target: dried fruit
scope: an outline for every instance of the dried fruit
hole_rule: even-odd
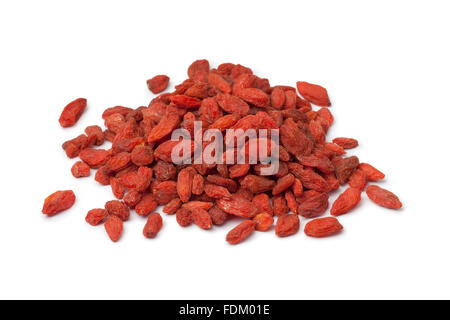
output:
[[[164,75],[158,75],[148,80],[147,81],[147,85],[150,91],[155,94],[159,93],[163,91],[167,88],[170,79],[168,76]]]
[[[360,202],[361,198],[361,190],[354,188],[349,187],[351,188],[346,189],[334,202],[330,211],[331,215],[337,216],[346,213],[353,208]]]
[[[193,222],[201,228],[204,229],[210,229],[212,226],[212,221],[210,216],[207,211],[201,208],[196,208],[191,211]]]
[[[192,223],[192,218],[191,211],[187,209],[182,207],[176,211],[176,220],[180,226],[184,227]]]
[[[241,242],[249,236],[255,230],[255,226],[256,224],[254,221],[250,220],[246,220],[241,223],[231,230],[229,231],[226,237],[226,241],[230,243],[231,244],[236,244]]]
[[[157,208],[158,204],[158,202],[157,202],[152,194],[148,193],[148,194],[143,195],[142,199],[136,205],[135,210],[137,214],[141,216],[145,216]]]
[[[161,214],[152,212],[161,204],[164,212],[169,215],[176,214],[176,221],[183,227],[194,222],[202,228],[209,229],[214,225],[222,225],[232,214],[246,220],[228,233],[227,240],[231,243],[239,243],[255,230],[264,231],[271,229],[277,215],[275,231],[279,237],[292,235],[298,231],[300,223],[299,216],[314,218],[324,214],[329,205],[329,194],[348,182],[349,187],[332,204],[331,215],[344,214],[357,205],[368,181],[376,181],[384,178],[384,174],[367,163],[360,163],[356,156],[344,157],[347,149],[357,147],[358,140],[350,138],[335,138],[332,143],[325,140],[334,121],[327,90],[321,86],[305,82],[297,82],[295,86],[271,85],[268,79],[257,77],[250,68],[238,64],[224,63],[213,69],[205,59],[194,61],[188,68],[188,79],[176,85],[173,91],[156,95],[148,105],[134,109],[122,106],[109,107],[102,113],[105,129],[97,125],[87,126],[83,133],[63,143],[62,147],[69,158],[81,157],[72,167],[71,172],[76,178],[89,176],[91,168],[95,170],[95,180],[102,185],[110,185],[113,195],[118,199],[105,203],[105,209],[91,209],[85,218],[88,223],[97,225],[107,220],[105,228],[112,240],[117,242],[123,230],[123,221],[129,220],[130,208],[143,217],[149,215],[143,232],[146,237],[155,237],[162,225]],[[343,228],[337,220],[332,217],[310,221],[304,229],[308,236],[320,237],[336,233]],[[43,213],[51,215],[71,207],[75,199],[72,191],[60,191],[45,199]],[[401,208],[401,201],[390,192],[375,186],[368,186],[366,193],[375,203],[391,208]],[[59,120],[63,127],[74,125],[86,108],[86,99],[77,99],[65,107]],[[158,94],[167,88],[170,78],[164,75],[158,75],[147,81],[148,87],[153,93]],[[106,139],[112,143],[110,148],[99,149]],[[225,141],[218,141],[220,134],[225,135]],[[322,107],[313,110],[311,103]],[[242,140],[244,145],[235,145]],[[262,147],[268,151],[265,155]]]
[[[118,217],[114,215],[109,217],[109,218],[104,225],[106,231],[108,235],[113,242],[117,242],[121,236],[123,231],[123,221]]]
[[[323,106],[327,107],[331,105],[331,103],[326,89],[319,85],[313,84],[306,82],[297,82],[297,88],[300,94],[307,100],[314,104],[319,106]]]
[[[366,190],[366,193],[371,200],[377,204],[386,208],[393,209],[399,209],[403,206],[401,202],[397,196],[391,192],[378,186],[374,185],[369,185]]]
[[[60,212],[68,209],[72,207],[74,203],[76,198],[74,193],[70,190],[66,190],[64,191],[58,191],[50,195],[45,199],[42,211],[42,213],[48,216],[52,216]]]
[[[128,208],[123,202],[117,200],[114,200],[106,202],[105,207],[105,208],[110,216],[116,216],[120,218],[121,220],[125,221],[129,219],[130,212]]]
[[[358,146],[358,141],[355,139],[350,138],[346,138],[340,137],[341,138],[337,138],[333,139],[333,143],[334,143],[340,146],[344,149],[349,149],[354,148]]]
[[[377,181],[383,179],[384,179],[385,175],[380,171],[369,164],[365,163],[360,163],[359,165],[359,169],[366,173],[368,181]]]
[[[306,235],[313,237],[324,237],[332,235],[337,233],[341,231],[343,227],[336,218],[332,217],[327,217],[323,218],[319,218],[308,222],[305,226],[304,231]]]
[[[258,231],[267,231],[273,224],[274,220],[272,216],[266,213],[260,213],[253,218],[253,220],[255,223],[255,229]]]
[[[90,176],[90,167],[85,162],[81,161],[76,161],[78,162],[75,162],[71,169],[72,174],[75,178],[86,177]]]
[[[277,236],[282,237],[286,237],[294,234],[298,232],[300,224],[300,221],[297,215],[293,214],[287,214],[279,217],[276,224],[275,231]]]
[[[70,127],[72,126],[78,121],[86,107],[87,103],[87,100],[83,98],[79,98],[66,105],[62,112],[59,119],[59,122],[62,127]]]
[[[163,223],[163,222],[162,218],[160,214],[155,212],[155,213],[150,214],[144,227],[143,231],[143,235],[148,238],[155,238],[159,232],[162,227]]]
[[[108,217],[108,214],[106,210],[104,209],[99,208],[95,209],[89,210],[85,218],[86,222],[93,226],[99,225],[102,222]]]
[[[325,212],[329,205],[328,200],[328,193],[319,193],[310,197],[309,197],[298,206],[298,213],[306,218],[312,218],[317,217],[321,215]]]

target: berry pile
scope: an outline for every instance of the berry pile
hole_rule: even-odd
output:
[[[347,213],[359,203],[363,192],[376,204],[391,209],[399,209],[402,205],[398,197],[389,191],[366,183],[384,179],[384,174],[369,164],[360,162],[356,156],[345,157],[346,150],[357,146],[359,141],[349,138],[336,138],[331,142],[326,142],[326,134],[334,120],[329,108],[331,103],[325,88],[305,82],[297,82],[295,86],[271,86],[268,80],[255,76],[250,68],[226,62],[211,70],[208,60],[197,60],[188,67],[188,79],[176,86],[174,92],[157,95],[148,106],[135,109],[119,106],[106,109],[102,116],[106,130],[96,125],[87,127],[84,134],[65,142],[62,146],[68,158],[80,157],[80,161],[75,162],[71,170],[74,178],[89,177],[92,168],[96,170],[95,180],[102,185],[109,185],[116,200],[108,201],[103,208],[93,209],[87,213],[86,222],[94,226],[104,223],[105,229],[112,241],[118,241],[123,231],[123,222],[128,220],[132,209],[141,217],[148,217],[143,230],[144,237],[155,238],[164,224],[161,215],[154,211],[160,205],[164,206],[162,210],[166,215],[175,215],[179,225],[185,227],[193,223],[203,229],[211,229],[213,225],[221,225],[233,215],[242,221],[227,234],[226,241],[235,245],[256,231],[269,231],[273,225],[277,236],[284,237],[298,233],[301,217],[310,220],[303,230],[308,236],[323,237],[338,233],[343,227],[335,217]],[[279,130],[278,155],[273,155],[279,162],[278,170],[267,175],[261,172],[270,165],[263,162],[179,164],[172,162],[172,152],[179,142],[171,140],[172,131],[183,128],[193,137],[195,121],[201,122],[203,130],[217,129],[224,133],[227,129],[259,129]],[[74,192],[58,191],[46,198],[42,212],[49,216],[70,208],[75,201]],[[86,108],[87,100],[80,98],[68,104],[64,109],[59,120],[61,127],[74,126]],[[170,80],[166,75],[158,75],[147,81],[148,88],[156,95],[166,89]],[[329,208],[329,194],[344,184],[349,185],[331,206],[330,217],[320,218]],[[197,148],[204,150],[210,142],[206,141],[199,145],[192,140],[186,148],[192,152],[181,156],[189,159]],[[113,143],[109,149],[96,148],[106,141]],[[273,139],[262,143],[273,144]],[[233,154],[243,151],[232,149]],[[314,110],[312,104],[321,107]]]

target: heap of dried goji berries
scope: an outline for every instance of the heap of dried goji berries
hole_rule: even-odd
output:
[[[161,94],[152,100],[148,106],[135,109],[119,106],[106,109],[102,115],[106,129],[94,125],[86,128],[84,133],[62,145],[69,158],[81,158],[72,166],[72,175],[77,178],[89,176],[91,169],[96,169],[95,180],[102,185],[109,185],[116,200],[108,201],[103,208],[93,209],[87,213],[86,220],[91,226],[103,223],[111,240],[117,241],[122,234],[124,221],[128,220],[132,208],[139,216],[148,217],[143,230],[144,237],[154,238],[164,224],[161,215],[153,211],[162,204],[165,215],[175,215],[180,226],[185,227],[193,223],[206,230],[222,224],[233,215],[244,219],[228,233],[226,240],[232,244],[239,243],[253,232],[270,230],[276,216],[275,233],[280,237],[290,236],[299,230],[300,218],[311,219],[304,228],[306,235],[314,237],[323,237],[338,233],[343,227],[335,217],[347,213],[358,204],[363,190],[373,202],[387,208],[398,209],[403,205],[394,194],[375,185],[366,187],[366,183],[384,179],[384,174],[367,163],[361,163],[356,156],[345,157],[346,150],[358,146],[357,140],[348,138],[336,138],[331,142],[326,142],[326,134],[333,122],[333,117],[328,108],[331,104],[325,87],[304,82],[297,82],[296,86],[271,86],[268,80],[255,76],[250,68],[226,62],[211,70],[208,60],[196,60],[188,69],[188,79],[176,86],[174,92]],[[170,141],[171,133],[181,127],[193,135],[194,121],[201,121],[204,129],[279,129],[279,171],[263,176],[260,171],[269,164],[205,164],[179,165],[172,163],[171,152],[178,141]],[[43,214],[52,215],[71,207],[76,199],[73,191],[58,191],[45,199]],[[86,107],[86,99],[77,99],[65,107],[59,120],[62,127],[74,126]],[[169,77],[159,74],[146,82],[153,93],[160,93],[168,87]],[[349,186],[331,206],[331,217],[320,218],[329,208],[329,193],[348,183]],[[97,149],[106,139],[113,144],[109,149]],[[312,104],[321,107],[314,110]]]

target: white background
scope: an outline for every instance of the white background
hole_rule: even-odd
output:
[[[78,1],[2,1],[0,5],[0,50],[1,142],[0,298],[65,298],[210,299],[421,298],[450,298],[449,228],[450,224],[448,143],[449,103],[449,1]],[[205,232],[194,226],[183,229],[178,226],[174,216],[164,216],[164,227],[156,239],[150,240],[141,236],[145,220],[133,214],[119,243],[111,243],[102,226],[92,228],[84,220],[85,213],[113,198],[109,188],[101,187],[91,178],[74,179],[69,172],[74,161],[66,158],[61,148],[62,142],[81,133],[88,124],[102,124],[101,113],[107,107],[118,105],[136,107],[147,104],[152,98],[145,81],[156,74],[169,74],[172,85],[185,79],[188,65],[198,58],[208,58],[213,67],[224,62],[240,63],[253,69],[256,74],[270,79],[271,83],[293,85],[300,80],[321,84],[328,89],[333,105],[331,109],[336,119],[328,137],[347,136],[359,139],[360,147],[351,152],[385,172],[387,177],[381,185],[395,192],[405,205],[398,213],[376,206],[364,195],[358,208],[340,219],[345,229],[341,235],[326,239],[307,238],[302,231],[290,238],[278,239],[273,232],[257,233],[239,246],[228,245],[224,238],[237,220]],[[47,219],[41,212],[43,201],[48,194],[61,189],[73,189],[78,197],[73,209]],[[88,108],[76,126],[63,130],[58,123],[59,113],[68,102],[79,97],[88,98]]]

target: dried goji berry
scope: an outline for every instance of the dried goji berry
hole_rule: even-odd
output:
[[[191,211],[187,209],[182,207],[176,211],[176,219],[179,225],[183,227],[184,227],[192,223],[192,218]]]
[[[113,242],[117,242],[121,236],[123,231],[123,221],[118,217],[114,215],[109,217],[109,218],[104,225],[106,231],[108,235]]]
[[[117,200],[114,200],[106,202],[105,207],[109,215],[113,215],[118,217],[122,220],[125,221],[129,219],[130,212],[128,207],[122,202]]]
[[[254,221],[250,220],[246,220],[241,223],[231,230],[229,231],[226,237],[226,241],[230,243],[231,244],[236,244],[241,242],[248,237],[252,233],[255,231],[255,227],[256,223]]]
[[[136,213],[141,216],[145,216],[147,215],[156,209],[158,205],[158,202],[157,202],[152,194],[147,194],[143,195],[141,200],[136,204],[135,209]]]
[[[52,216],[60,212],[68,209],[72,207],[76,199],[75,194],[70,190],[66,190],[64,191],[57,191],[46,198],[43,206],[42,213],[48,216]]]
[[[163,223],[163,222],[162,218],[160,214],[155,212],[155,213],[150,214],[144,227],[143,231],[143,235],[148,238],[155,238],[159,232],[162,227]]]
[[[374,185],[369,185],[366,190],[366,193],[371,200],[377,204],[386,208],[393,209],[399,209],[403,206],[401,202],[397,196],[391,192],[378,186]]]
[[[276,235],[280,237],[284,237],[292,235],[298,232],[300,224],[300,221],[297,215],[293,214],[287,214],[279,217],[277,221],[275,229]]]
[[[205,210],[201,208],[194,208],[191,213],[192,215],[193,222],[201,228],[204,229],[210,229],[212,226],[212,221],[210,216],[208,212]]]
[[[66,105],[61,114],[59,120],[60,125],[63,127],[70,127],[72,126],[78,121],[86,107],[87,103],[87,100],[83,98],[79,98],[75,100]]]
[[[361,190],[354,188],[349,187],[351,188],[346,189],[334,202],[330,211],[331,215],[337,216],[346,213],[353,208],[360,202],[361,198]]]
[[[86,222],[93,226],[99,225],[102,222],[108,217],[108,214],[106,210],[104,209],[99,208],[95,209],[89,210],[85,218]]]
[[[214,206],[210,208],[208,212],[214,225],[221,225],[227,220],[228,216],[229,215],[218,207],[216,206]]]
[[[81,161],[76,161],[78,162],[75,162],[71,169],[72,174],[75,178],[86,177],[90,176],[90,167],[85,162]]]
[[[365,172],[369,181],[375,181],[379,180],[384,179],[385,175],[380,171],[369,164],[365,163],[360,163],[358,168]]]
[[[273,224],[274,220],[272,216],[268,214],[264,213],[259,213],[261,214],[257,214],[253,219],[253,220],[255,223],[255,229],[258,231],[267,231]]]
[[[117,178],[111,177],[110,180],[110,184],[114,195],[117,199],[121,199],[124,197],[125,191],[123,187]]]
[[[182,203],[182,201],[178,198],[173,198],[169,203],[164,206],[163,211],[164,213],[169,214],[175,214],[177,210],[181,207]]]
[[[337,233],[341,231],[343,227],[336,218],[332,217],[324,217],[326,218],[321,218],[310,221],[305,225],[304,231],[306,235],[313,237],[324,237],[332,235]]]
[[[157,75],[147,81],[147,85],[150,91],[155,94],[159,93],[163,91],[167,88],[170,79],[168,76],[164,75]]]
[[[358,146],[358,142],[356,139],[340,137],[338,138],[333,139],[333,143],[334,143],[340,146],[345,149],[349,149],[354,148]]]
[[[331,103],[326,89],[319,85],[313,84],[306,82],[301,82],[297,82],[297,88],[300,94],[307,100],[316,105],[320,106],[324,106],[326,107],[331,105]]]

